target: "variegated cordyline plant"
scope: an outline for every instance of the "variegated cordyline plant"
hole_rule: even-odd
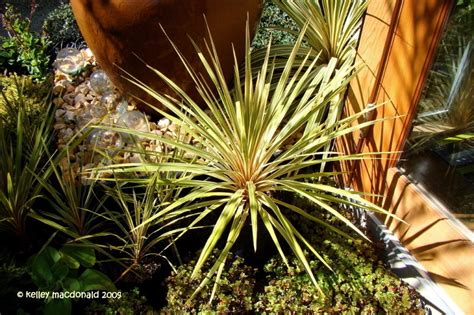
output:
[[[305,33],[305,46],[299,48],[306,52],[311,49],[313,54],[320,54],[318,62],[323,63],[328,63],[332,58],[336,58],[338,67],[342,66],[346,62],[352,63],[356,55],[356,50],[363,18],[367,8],[368,0],[271,0],[278,6],[302,28],[307,24],[307,30]],[[272,54],[279,56],[288,56],[294,48],[290,45],[278,45],[272,48]],[[295,31],[288,29],[286,32],[295,33]]]
[[[301,28],[306,27],[304,38],[305,45],[299,48],[299,54],[294,63],[295,68],[300,66],[303,56],[309,55],[313,58],[317,58],[319,64],[326,64],[330,67],[341,68],[346,68],[354,63],[363,18],[367,8],[368,0],[271,0],[278,6]],[[341,115],[344,96],[347,89],[341,89],[339,95],[334,95],[330,103],[319,109],[318,114],[314,116],[317,121],[323,117],[333,123],[338,120]],[[293,51],[293,45],[276,45],[271,48],[270,56],[275,58],[276,69],[284,68],[288,57]],[[253,63],[259,65],[265,58],[267,52],[262,49],[254,53]],[[328,142],[324,150],[329,151],[332,147],[332,143]],[[273,78],[274,86],[278,79],[278,72]],[[326,162],[320,164],[320,171],[324,170]],[[295,31],[287,29],[288,33],[295,33]],[[318,73],[319,69],[316,68],[312,70]],[[327,132],[333,132],[328,127]]]
[[[109,188],[108,193],[119,205],[118,209],[105,209],[104,217],[118,228],[119,232],[112,234],[119,243],[108,244],[106,248],[120,255],[114,261],[122,261],[125,268],[119,279],[132,271],[137,277],[142,277],[141,273],[136,271],[145,258],[158,256],[167,261],[174,270],[174,266],[168,258],[160,253],[157,253],[156,248],[160,243],[167,242],[173,249],[178,262],[182,262],[173,240],[173,235],[190,228],[181,223],[181,228],[168,228],[176,225],[180,221],[196,215],[180,216],[163,224],[158,220],[149,220],[157,213],[179,197],[182,187],[174,184],[187,176],[187,172],[178,171],[176,172],[166,171],[164,172],[154,172],[145,182],[147,186],[144,193],[139,192],[142,186],[134,187],[126,187],[127,183],[117,182],[115,187]],[[140,160],[144,162],[152,160],[159,163],[166,163],[180,159],[185,152],[178,149],[158,157],[141,148]],[[178,140],[184,144],[190,139],[182,137]]]
[[[4,106],[0,111],[4,111],[0,116],[0,230],[23,236],[27,230],[26,224],[28,216],[33,212],[33,205],[42,195],[42,188],[37,178],[49,178],[52,169],[47,162],[47,148],[52,140],[52,124],[54,120],[54,114],[52,107],[48,107],[48,98],[44,99],[41,104],[45,106],[39,118],[33,119],[33,115],[28,112],[32,109],[28,108],[27,97],[24,89],[25,81],[20,82],[15,77],[15,87],[16,93],[11,99],[0,90],[0,98]]]
[[[144,194],[140,195],[133,189],[131,193],[126,192],[121,183],[117,183],[116,189],[111,189],[110,193],[119,206],[119,209],[110,210],[106,209],[104,217],[113,222],[120,231],[120,233],[112,234],[120,241],[119,245],[108,245],[109,250],[119,253],[121,257],[114,259],[122,262],[126,268],[119,277],[119,279],[123,277],[130,272],[135,272],[138,277],[143,276],[136,271],[143,259],[149,256],[158,256],[169,262],[166,257],[153,251],[154,246],[163,241],[171,241],[170,236],[178,230],[160,233],[167,225],[162,225],[156,228],[156,220],[145,222],[156,213],[165,202],[160,197],[161,190],[155,184],[156,179],[160,175],[156,174],[151,177],[152,181],[148,186]]]
[[[432,70],[430,75],[432,80],[428,86],[430,89],[425,92],[426,96],[420,104],[421,110],[415,122],[414,128],[409,140],[409,146],[410,153],[416,153],[424,149],[435,141],[448,142],[458,142],[474,138],[471,133],[474,129],[474,108],[472,103],[474,98],[474,73],[473,69],[474,65],[474,39],[464,40],[458,37],[458,50],[454,52],[453,59],[446,63],[438,66],[438,71]],[[448,56],[448,49],[443,45]]]
[[[331,65],[317,66],[318,59],[313,57],[313,52],[307,54],[300,66],[294,71],[295,61],[304,37],[304,29],[297,40],[274,90],[270,89],[275,64],[270,55],[270,45],[263,63],[259,66],[257,77],[253,77],[248,29],[243,81],[239,76],[240,66],[235,60],[235,74],[233,84],[226,83],[212,39],[206,43],[204,52],[195,45],[201,62],[206,70],[207,80],[194,71],[177,48],[173,45],[195,84],[202,99],[193,99],[176,84],[158,70],[150,68],[176,92],[179,98],[162,94],[133,79],[130,80],[154,97],[166,110],[155,109],[158,113],[168,118],[197,141],[199,145],[191,145],[178,139],[170,139],[159,135],[118,128],[115,130],[150,138],[195,155],[198,159],[178,159],[164,163],[130,163],[110,166],[104,171],[129,174],[137,173],[150,174],[150,179],[129,177],[128,181],[146,184],[152,183],[153,172],[181,172],[189,174],[174,181],[175,186],[186,187],[188,192],[153,215],[143,225],[153,221],[164,223],[193,213],[197,214],[187,228],[198,226],[212,213],[217,213],[218,217],[196,263],[192,276],[197,276],[220,239],[226,239],[224,248],[193,296],[215,276],[214,294],[228,254],[245,225],[251,224],[254,250],[258,251],[259,220],[271,238],[283,260],[288,262],[280,242],[286,242],[303,266],[316,286],[317,282],[304,252],[304,247],[329,267],[322,256],[302,235],[284,213],[293,212],[347,237],[351,237],[322,220],[309,214],[306,210],[286,202],[282,197],[282,192],[294,193],[308,199],[317,207],[342,221],[362,237],[367,238],[359,229],[338,211],[340,205],[352,205],[389,215],[386,211],[376,205],[366,201],[359,194],[322,183],[322,179],[333,176],[334,172],[315,172],[310,170],[323,162],[335,162],[343,160],[368,158],[363,155],[347,156],[332,152],[322,152],[328,143],[359,128],[365,128],[370,122],[352,126],[353,122],[365,115],[365,111],[338,121],[329,122],[316,115],[319,110],[331,102],[345,87],[353,70],[352,66],[345,66],[338,69]],[[156,185],[169,185],[168,181],[158,181]],[[283,150],[284,145],[292,140],[291,147]],[[179,231],[177,238],[187,231]]]

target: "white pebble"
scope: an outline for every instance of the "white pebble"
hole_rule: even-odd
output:
[[[159,120],[157,124],[159,128],[163,130],[163,129],[167,129],[170,124],[171,124],[170,120],[166,118],[163,118]]]

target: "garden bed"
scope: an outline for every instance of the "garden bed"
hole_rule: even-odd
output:
[[[31,77],[2,76],[5,91],[1,105],[0,154],[3,158],[0,177],[3,252],[0,272],[2,283],[14,284],[1,292],[2,306],[14,298],[1,312],[117,314],[174,313],[424,313],[423,304],[415,290],[400,281],[378,257],[378,248],[368,241],[367,231],[358,224],[350,205],[385,214],[385,210],[363,199],[360,195],[338,187],[332,165],[342,160],[361,157],[342,156],[331,150],[334,140],[353,131],[352,123],[367,115],[367,110],[341,120],[339,116],[349,77],[355,68],[342,58],[354,57],[356,27],[342,45],[341,56],[331,56],[320,43],[302,33],[296,38],[285,35],[277,57],[271,45],[267,50],[251,49],[248,36],[244,64],[235,64],[237,75],[232,83],[195,76],[193,81],[202,93],[202,100],[191,100],[185,92],[158,71],[157,79],[167,81],[175,96],[148,90],[163,110],[152,117],[138,110],[135,99],[118,91],[97,64],[91,50],[69,47],[39,67],[26,67],[21,71],[32,71]],[[279,1],[275,1],[287,14],[267,1],[265,18],[278,13],[281,20],[295,30],[296,16],[309,10],[292,10]],[[25,300],[22,294],[29,291],[63,294],[77,292],[94,298]],[[210,78],[223,78],[216,52],[211,52],[206,71]],[[359,24],[366,3],[354,0],[355,10],[344,9],[355,26]],[[30,59],[15,64],[10,72],[27,65],[33,65]],[[326,5],[321,14],[334,10],[331,3]],[[308,28],[308,33],[318,34],[316,24]],[[55,68],[53,75],[49,67],[52,62]],[[266,41],[258,36],[261,46]],[[40,92],[46,88],[51,94]]]
[[[423,306],[418,295],[398,279],[379,261],[376,248],[362,240],[349,241],[336,233],[311,225],[311,221],[293,216],[293,222],[318,251],[322,253],[334,269],[334,273],[316,260],[309,261],[326,295],[320,293],[295,258],[290,258],[290,269],[286,268],[275,250],[266,250],[255,255],[248,245],[252,239],[250,229],[244,230],[236,245],[221,282],[221,288],[212,304],[207,304],[213,286],[208,286],[200,297],[186,307],[186,311],[251,312],[327,312],[331,313],[352,312],[374,312],[393,311],[396,305],[398,312],[423,312]],[[113,279],[121,278],[116,287],[123,295],[123,299],[96,300],[91,304],[80,299],[75,305],[92,314],[100,314],[107,311],[129,310],[134,313],[162,309],[170,313],[180,311],[194,289],[200,282],[198,277],[193,283],[187,280],[194,264],[199,246],[197,240],[201,239],[201,244],[205,242],[208,232],[200,231],[188,235],[176,243],[180,253],[177,257],[175,252],[169,250],[167,255],[175,262],[178,257],[184,264],[177,269],[177,274],[173,273],[167,261],[161,258],[147,259],[124,277],[119,276],[124,270],[108,264],[98,268]],[[114,123],[118,120],[115,106],[101,117],[87,116],[82,128],[79,124],[86,108],[90,113],[91,107],[98,104],[100,98],[90,86],[89,75],[98,70],[90,52],[81,52],[88,60],[84,70],[72,77],[57,71],[55,78],[53,103],[55,107],[55,118],[54,129],[57,134],[57,144],[59,148],[65,147],[72,137],[81,137],[81,133],[90,134],[87,128],[93,124],[108,126],[107,115],[116,116]],[[93,156],[96,148],[88,137],[70,154],[68,164],[74,176],[78,176],[85,167],[92,168],[109,159],[123,161],[124,150],[121,157],[99,155],[96,164],[84,164],[85,156]],[[344,226],[328,217],[322,217],[317,208],[289,195],[283,198],[286,202],[297,205],[304,209],[313,209],[310,213],[344,230]],[[35,287],[28,279],[25,269],[19,268],[19,273],[13,273],[14,279],[25,282],[18,288]],[[164,133],[158,126],[163,125],[163,120],[154,123],[143,114],[148,128]],[[271,238],[259,238],[260,248],[271,248]],[[134,111],[133,100],[129,99],[123,113]],[[203,271],[218,257],[216,251]],[[120,231],[112,225],[107,225],[112,234]],[[113,200],[107,206],[116,207],[119,200]],[[31,235],[38,235],[45,232],[31,230]],[[89,175],[82,173],[84,184]],[[125,99],[113,90],[117,99]],[[134,142],[127,144],[131,147],[138,144]],[[343,212],[350,217],[351,212]],[[177,136],[170,132],[169,137]]]
[[[215,298],[211,304],[207,304],[212,288],[212,283],[194,300],[188,305],[186,301],[200,281],[199,277],[193,281],[188,281],[196,258],[197,240],[204,238],[202,234],[191,234],[177,244],[184,264],[178,267],[176,275],[164,259],[155,259],[143,262],[142,268],[150,268],[147,277],[142,278],[131,275],[118,282],[116,292],[121,292],[121,298],[77,300],[74,305],[75,312],[85,314],[144,314],[148,312],[185,313],[206,312],[210,311],[220,313],[327,313],[397,313],[424,314],[425,303],[418,293],[398,278],[380,259],[381,250],[376,239],[373,245],[362,240],[349,241],[337,234],[324,229],[315,227],[309,220],[293,217],[294,224],[298,224],[306,237],[328,260],[333,272],[316,260],[310,262],[320,284],[324,288],[325,297],[320,293],[294,257],[289,256],[291,266],[288,270],[275,251],[259,251],[256,255],[248,246],[248,242],[251,238],[250,231],[243,234],[228,262]],[[14,261],[8,262],[6,252],[3,256],[2,281],[12,284],[14,290],[34,290],[35,285],[31,282],[25,267],[15,267]],[[32,311],[42,303],[30,301],[17,304],[27,311]],[[98,269],[111,276],[118,274],[107,264]],[[219,252],[217,250],[204,267],[203,271],[210,267]],[[259,244],[266,248],[271,240],[260,239]],[[310,212],[318,216],[319,210],[315,209]],[[9,289],[4,296],[12,294]],[[343,229],[337,222],[331,222]],[[298,197],[296,203],[302,202]]]

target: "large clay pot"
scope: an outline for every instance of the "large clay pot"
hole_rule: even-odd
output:
[[[190,36],[204,50],[204,38],[208,38],[204,15],[209,26],[226,79],[231,79],[233,71],[232,43],[235,48],[238,60],[243,60],[245,47],[245,31],[247,16],[249,17],[250,29],[254,32],[262,9],[262,0],[71,0],[72,9],[84,38],[96,57],[99,64],[109,75],[114,84],[123,91],[149,101],[150,97],[144,92],[123,78],[123,69],[156,90],[165,93],[171,93],[169,87],[144,65],[143,61],[164,73],[196,99],[197,95],[194,85],[173,48],[160,27],[160,23],[168,35],[197,71],[204,72],[195,50],[189,38]],[[154,106],[162,106],[154,101]],[[140,57],[142,62],[134,54]]]

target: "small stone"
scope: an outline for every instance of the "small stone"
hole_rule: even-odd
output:
[[[67,90],[67,81],[65,80],[61,80],[56,82],[53,88],[53,92],[55,95],[59,95],[65,93]]]
[[[76,113],[72,111],[66,111],[64,115],[64,118],[68,121],[74,121],[76,116]]]
[[[79,94],[77,94],[74,99],[74,104],[75,102],[76,106],[78,105],[82,105],[86,102],[85,95],[81,93]]]
[[[82,128],[88,124],[93,118],[88,109],[84,108],[78,111],[77,110],[77,115],[75,116],[75,120],[78,128]]]
[[[80,86],[79,92],[85,95],[89,93],[90,91],[89,87],[85,85],[81,85],[83,86]]]
[[[63,98],[59,97],[53,99],[53,103],[54,105],[59,107],[64,104],[64,102]]]
[[[54,75],[54,80],[57,82],[63,80],[68,80],[68,76],[62,72],[58,70],[55,70]]]
[[[159,152],[160,153],[164,151],[165,149],[165,145],[162,143],[159,144],[154,146],[153,150],[156,152]]]
[[[167,130],[164,134],[165,139],[166,138],[170,138],[169,139],[175,138],[174,134],[172,132],[168,131]]]
[[[170,124],[171,124],[170,120],[166,118],[163,118],[159,120],[157,124],[158,128],[160,128],[162,130],[167,129]]]
[[[66,128],[66,124],[60,123],[56,124],[52,127],[56,130],[58,130]]]
[[[188,159],[192,159],[196,157],[196,154],[190,152],[186,152],[185,154],[184,152],[183,158]]]
[[[81,52],[84,58],[87,62],[90,62],[94,60],[95,58],[92,51],[91,52],[90,48],[86,48],[88,49],[81,50]]]
[[[129,162],[132,163],[137,163],[141,162],[141,158],[140,155],[136,154],[132,154],[129,159]]]
[[[57,119],[64,115],[66,111],[62,109],[57,109],[55,113],[55,115],[56,119]]]
[[[108,112],[106,107],[101,104],[96,104],[98,105],[95,105],[90,108],[90,112],[93,118],[101,118],[105,116]]]
[[[68,141],[74,135],[74,131],[70,128],[65,128],[67,129],[61,129],[59,132],[59,136],[65,140],[66,141]]]
[[[75,97],[76,96],[72,93],[69,93],[63,96],[63,100],[70,105],[73,105]]]
[[[75,86],[69,83],[70,84],[68,84],[66,89],[67,93],[74,93],[75,89]]]
[[[153,131],[158,129],[157,125],[156,123],[149,120],[148,123],[150,131]]]

